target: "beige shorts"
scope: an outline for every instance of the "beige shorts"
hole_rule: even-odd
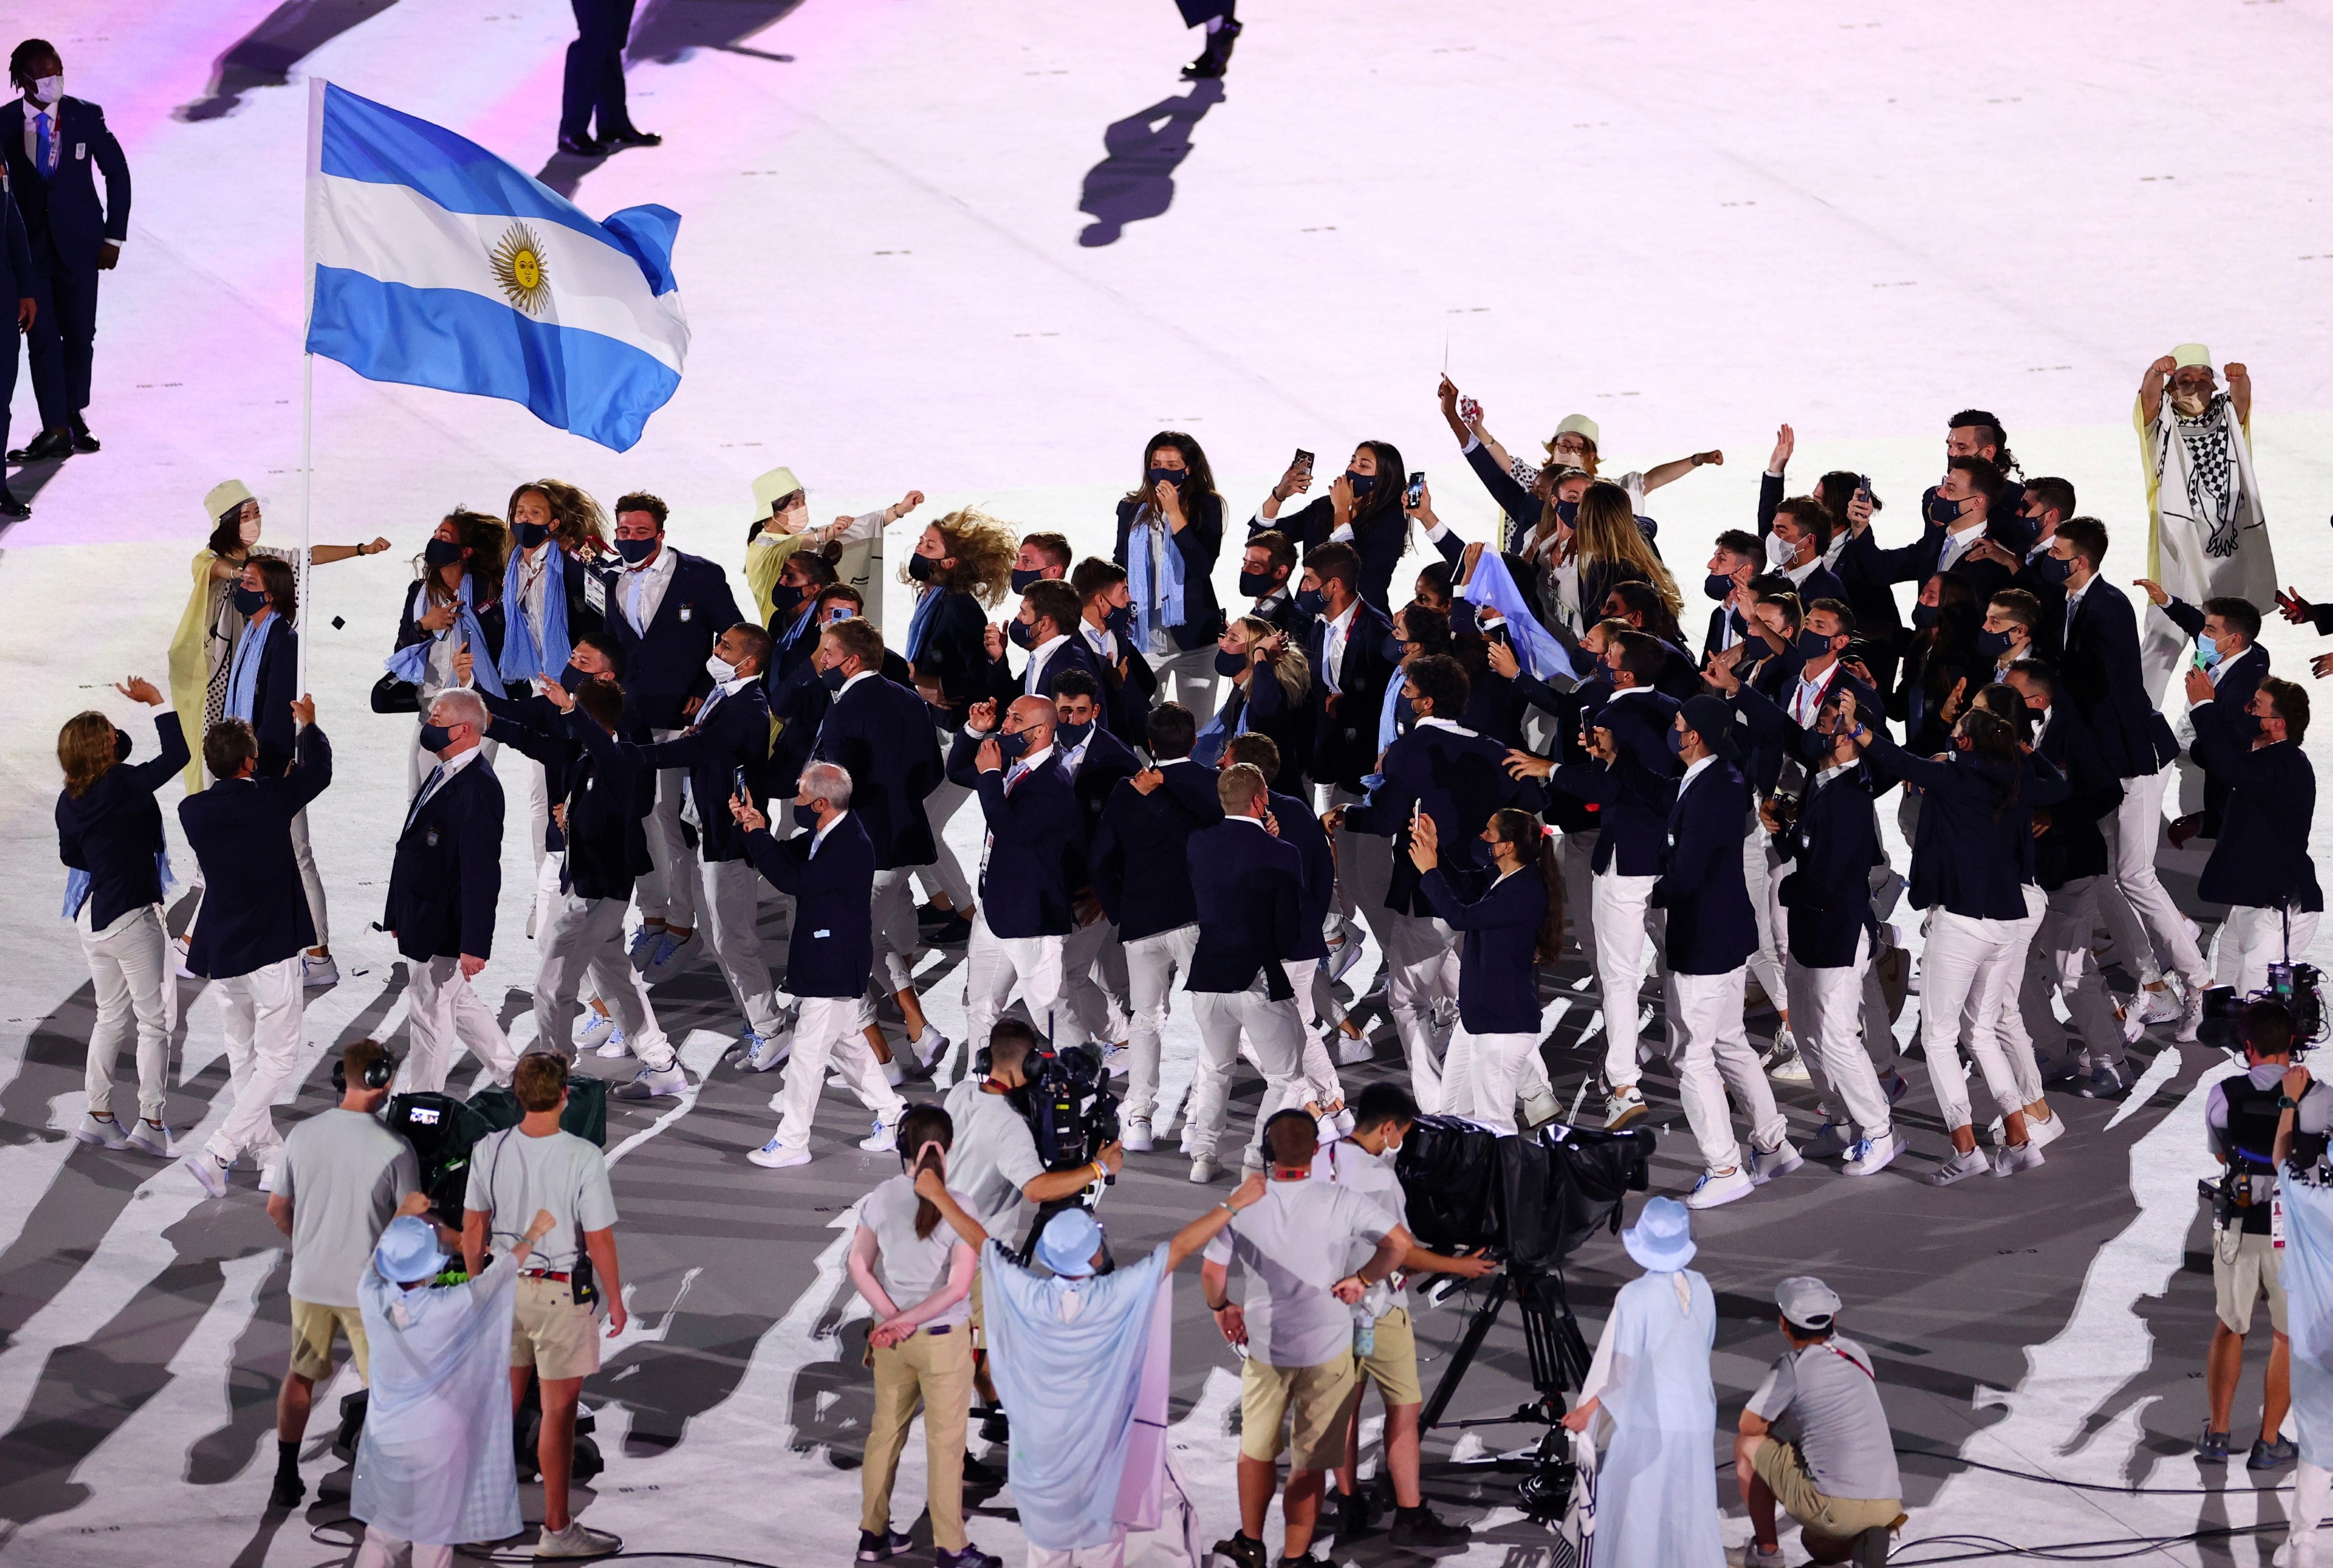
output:
[[[600,1361],[599,1322],[595,1307],[575,1304],[571,1284],[523,1275],[518,1281],[510,1363],[514,1368],[532,1367],[542,1380],[557,1381],[586,1377],[599,1371]]]
[[[319,1382],[328,1380],[334,1369],[332,1352],[336,1329],[345,1336],[360,1377],[369,1381],[369,1347],[360,1310],[357,1307],[328,1305],[291,1298],[291,1318],[293,1339],[289,1368],[291,1375]]]
[[[1417,1368],[1413,1325],[1409,1310],[1396,1306],[1375,1321],[1373,1353],[1358,1361],[1357,1376],[1375,1384],[1386,1407],[1422,1404],[1423,1398]],[[1361,1386],[1357,1380],[1356,1396]]]
[[[975,1348],[985,1349],[984,1319],[982,1287],[984,1269],[975,1268],[969,1291],[969,1316],[967,1324],[970,1343]]]
[[[2286,1301],[2280,1280],[2280,1256],[2268,1233],[2246,1233],[2239,1228],[2232,1227],[2213,1231],[2213,1267],[2218,1319],[2232,1332],[2241,1336],[2249,1333],[2256,1303],[2265,1289],[2272,1331],[2286,1334]]]
[[[1241,1457],[1268,1462],[1276,1460],[1282,1452],[1283,1424],[1292,1428],[1288,1444],[1292,1466],[1297,1469],[1327,1470],[1343,1463],[1346,1419],[1357,1373],[1352,1355],[1348,1351],[1327,1362],[1306,1368],[1279,1368],[1251,1356],[1243,1363]]]
[[[1768,1437],[1752,1450],[1752,1469],[1772,1493],[1777,1503],[1810,1535],[1839,1541],[1850,1541],[1868,1528],[1891,1526],[1903,1514],[1900,1499],[1869,1500],[1834,1498],[1824,1496],[1816,1487],[1795,1444]]]

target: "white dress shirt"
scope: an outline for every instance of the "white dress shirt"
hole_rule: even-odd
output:
[[[664,596],[677,569],[677,555],[666,545],[644,566],[627,569],[618,585],[618,602],[636,633],[643,635],[658,612]]]
[[[1320,673],[1331,692],[1341,694],[1341,662],[1348,637],[1360,602],[1358,598],[1341,615],[1327,623],[1323,646],[1323,668]]]
[[[1023,678],[1023,694],[1041,694],[1043,672],[1059,648],[1068,642],[1066,636],[1057,635],[1031,649]]]
[[[1949,569],[1959,561],[1983,534],[1985,524],[1982,519],[1963,528],[1947,531],[1938,558],[1937,571],[1942,572]]]

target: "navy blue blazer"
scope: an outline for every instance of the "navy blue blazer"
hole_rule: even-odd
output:
[[[1390,614],[1389,588],[1398,562],[1407,549],[1409,524],[1396,498],[1374,512],[1356,513],[1351,541],[1360,559],[1360,598],[1381,614]],[[1336,526],[1333,502],[1325,492],[1293,513],[1282,512],[1276,520],[1251,519],[1250,533],[1278,531],[1308,555],[1312,549],[1329,541]],[[1380,483],[1401,486],[1405,475],[1380,476]]]
[[[573,737],[562,712],[544,696],[532,693],[503,698],[479,689],[476,693],[490,712],[489,737],[500,744],[507,744],[545,769],[547,798],[555,801],[566,800],[585,758],[582,742]],[[648,733],[627,711],[619,722],[619,737],[637,744],[646,744]],[[567,839],[555,821],[545,821],[543,847],[552,854],[562,853]],[[653,776],[648,786],[652,796]]]
[[[0,188],[0,300],[12,307],[19,301],[35,296],[34,264],[22,213],[9,190]]]
[[[1433,722],[1422,722],[1387,749],[1381,768],[1383,780],[1368,801],[1347,807],[1344,820],[1349,830],[1393,838],[1393,862],[1386,907],[1423,918],[1431,916],[1435,907],[1419,891],[1420,875],[1408,854],[1412,808],[1420,807],[1435,820],[1441,860],[1463,881],[1491,868],[1489,847],[1478,837],[1493,811],[1536,795],[1506,772],[1507,745]]]
[[[1212,578],[1223,546],[1224,507],[1220,494],[1210,492],[1185,498],[1186,527],[1179,532],[1170,533],[1170,542],[1182,557],[1185,584],[1182,624],[1167,628],[1177,648],[1186,651],[1214,641],[1223,629],[1223,613],[1218,607]],[[1128,564],[1128,541],[1132,521],[1147,499],[1122,499],[1116,508],[1116,535],[1112,559],[1120,567]]]
[[[154,793],[186,766],[191,756],[176,713],[165,707],[154,716],[159,751],[154,759],[136,763],[119,760],[77,798],[60,790],[55,810],[61,863],[91,875],[89,899],[92,930],[101,932],[127,911],[159,903],[163,894],[156,857],[165,847],[163,822]]]
[[[1125,942],[1193,923],[1197,919],[1186,854],[1191,835],[1222,818],[1215,770],[1186,758],[1169,760],[1159,767],[1166,783],[1147,796],[1134,788],[1130,779],[1121,779],[1112,789],[1089,845],[1088,865],[1094,890]]]
[[[770,749],[770,715],[759,680],[749,680],[734,692],[701,704],[683,735],[642,749],[642,760],[653,770],[685,768],[699,819],[698,847],[702,861],[712,864],[744,859],[744,834],[728,808],[737,776],[742,771],[749,798],[758,810],[767,800],[766,773]]]
[[[77,272],[95,271],[103,242],[124,243],[131,198],[130,175],[120,146],[106,124],[101,106],[68,94],[62,99],[57,111],[57,166],[53,175],[39,173],[25,150],[26,104],[22,98],[0,107],[0,148],[33,249],[52,254],[62,265]],[[97,193],[96,180],[101,176],[106,190],[101,203]]]
[[[581,897],[629,900],[636,879],[652,870],[644,822],[653,807],[657,775],[640,746],[611,737],[579,708],[559,716],[557,741],[573,754],[562,780],[567,826],[562,837],[566,884]],[[510,737],[524,751],[530,741],[553,739],[530,728]]]
[[[290,704],[301,695],[298,689],[299,636],[291,621],[279,614],[271,616],[273,629],[261,654],[251,720],[258,745],[257,773],[279,777],[293,762],[297,724]]]
[[[1423,875],[1419,886],[1435,914],[1455,931],[1463,932],[1459,997],[1460,1022],[1468,1034],[1539,1034],[1541,1013],[1534,954],[1538,933],[1546,915],[1549,894],[1535,865],[1528,863],[1519,873],[1496,881],[1481,898],[1469,902],[1461,898],[1440,866]]]
[[[1276,819],[1282,841],[1296,846],[1301,868],[1301,925],[1296,950],[1285,955],[1290,961],[1327,958],[1326,924],[1336,894],[1336,856],[1330,838],[1307,801],[1275,790],[1268,794],[1269,808]]]
[[[1921,583],[1937,571],[1948,530],[1930,524],[1925,527],[1921,537],[1911,543],[1890,550],[1880,549],[1870,528],[1853,534],[1840,553],[1839,563],[1843,593],[1849,579],[1857,579],[1866,586],[1907,582]],[[2010,583],[2011,569],[1991,560],[1973,559],[1965,551],[1949,570],[1967,583],[1980,609],[1993,594]]]
[[[948,727],[960,727],[970,704],[991,694],[991,669],[984,645],[986,614],[977,598],[969,593],[934,587],[925,592],[941,596],[920,646],[911,653],[913,674],[937,681],[949,712]]]
[[[1328,704],[1333,694],[1322,672],[1330,623],[1325,617],[1315,621],[1306,647],[1312,672],[1311,696],[1313,743],[1310,776],[1314,782],[1333,784],[1357,795],[1362,789],[1361,779],[1377,770],[1378,722],[1387,681],[1395,677],[1397,663],[1386,653],[1392,628],[1388,617],[1367,600],[1355,604],[1339,662],[1339,682],[1341,691],[1332,712]]]
[[[2231,789],[2219,836],[2197,886],[2199,896],[2213,904],[2266,908],[2286,904],[2299,912],[2322,911],[2323,899],[2308,849],[2314,807],[2314,769],[2300,745],[2289,741],[2253,750],[2251,735],[2235,724],[2242,716],[2217,700],[2190,710],[2208,765],[2228,780]]]
[[[855,809],[843,813],[813,856],[814,829],[805,828],[782,843],[765,829],[745,836],[745,856],[772,884],[798,900],[790,940],[784,990],[797,997],[858,997],[866,990],[873,968],[871,896],[877,865],[872,844]]]
[[[1036,689],[1026,685],[1026,661],[1020,674],[1012,672],[1009,655],[989,664],[990,696],[997,703],[999,711],[1023,695],[1037,695],[1053,700],[1061,676],[1069,670],[1080,670],[1092,678],[1105,711],[1116,685],[1114,672],[1107,672],[1081,636],[1073,629],[1045,660]]]
[[[1066,884],[1074,894],[1093,891],[1093,882],[1090,869],[1090,847],[1106,808],[1118,784],[1141,770],[1142,762],[1127,745],[1097,723],[1089,735],[1082,760],[1070,779],[1078,810],[1075,829],[1067,846],[1064,871]]]
[[[1008,792],[1003,782],[1011,766],[984,772],[974,770],[979,745],[989,737],[960,731],[950,751],[947,770],[949,779],[977,793],[990,840],[980,880],[979,905],[991,932],[1003,939],[1066,934],[1075,925],[1064,871],[1066,856],[1078,829],[1078,806],[1071,782],[1061,774],[1057,750],[1051,748],[1035,766],[1023,771]]]
[[[2046,892],[2056,892],[2075,879],[2108,875],[2111,860],[2099,821],[2117,810],[2125,792],[2121,782],[2106,764],[2079,712],[2063,701],[2054,701],[2036,750],[2068,779],[2068,798],[2048,808],[2048,825],[2034,841],[2035,882]]]
[[[1239,728],[1243,703],[1246,731],[1271,737],[1278,751],[1282,766],[1267,785],[1294,785],[1304,776],[1313,753],[1316,701],[1309,692],[1304,703],[1291,702],[1274,667],[1268,663],[1254,667],[1244,687],[1234,687],[1223,708],[1226,742]]]
[[[854,682],[830,702],[811,749],[812,758],[842,766],[853,780],[851,808],[873,846],[878,869],[930,865],[937,854],[924,802],[943,779],[942,760],[930,711],[913,689],[877,674]]]
[[[422,963],[437,956],[491,957],[500,881],[504,802],[503,789],[489,762],[482,756],[467,763],[416,809],[410,808],[396,845],[383,921],[405,957]]]
[[[2267,650],[2255,644],[2232,658],[2224,658],[2215,683],[2216,702],[2247,736],[2257,733],[2257,722],[2245,712],[2261,680],[2271,670],[2271,657]],[[2165,607],[2165,614],[2192,638],[2202,636],[2205,620],[2204,612],[2174,597]],[[2204,766],[2203,811],[2215,817],[2223,811],[2229,786]],[[2200,743],[2190,746],[2188,756],[2200,766],[2205,764]]]
[[[2063,776],[2040,755],[2028,754],[2025,768],[2011,772],[1964,752],[1948,752],[1944,762],[1915,756],[1896,746],[1883,731],[1872,731],[1866,755],[1874,766],[1922,789],[1922,801],[1912,847],[1908,897],[1915,909],[1939,907],[1968,918],[2020,921],[2028,913],[2021,886],[2035,878],[2031,822],[2035,808],[2053,805],[2068,793]],[[2018,798],[2008,802],[2012,785]]]
[[[1629,757],[1613,769],[1624,790],[1648,803],[1666,805],[1666,853],[1650,903],[1668,912],[1664,951],[1672,972],[1702,975],[1724,974],[1742,967],[1757,944],[1756,923],[1746,887],[1743,846],[1750,795],[1747,781],[1733,764],[1716,758],[1688,780],[1652,775]]]
[[[2176,755],[2168,729],[2146,692],[2135,611],[2128,598],[2111,581],[2095,578],[2076,606],[2062,645],[2060,697],[2078,708],[2118,779],[2152,775]]]
[[[283,961],[315,944],[316,930],[292,843],[291,821],[330,785],[332,774],[331,749],[321,730],[312,725],[299,731],[296,763],[283,774],[216,780],[206,789],[180,801],[182,827],[204,875],[206,894],[190,938],[187,966],[193,974],[211,979],[234,978]]]
[[[1854,963],[1859,938],[1877,932],[1870,903],[1869,870],[1886,861],[1868,777],[1861,766],[1853,766],[1824,781],[1812,781],[1791,823],[1771,840],[1777,855],[1793,865],[1780,884],[1778,897],[1785,912],[1789,955],[1806,968],[1842,969]]]
[[[650,729],[678,730],[687,722],[681,710],[686,698],[705,696],[714,684],[705,664],[718,635],[743,620],[724,569],[713,561],[667,546],[677,559],[675,571],[645,632],[635,629],[624,607],[625,571],[610,572],[606,578],[606,629],[617,638],[623,655],[623,677],[629,709]]]
[[[1616,769],[1591,760],[1560,764],[1542,786],[1543,791],[1572,798],[1597,808],[1600,832],[1591,860],[1592,873],[1636,876],[1656,876],[1661,872],[1668,832],[1666,803],[1622,789]],[[1665,739],[1681,704],[1656,691],[1631,688],[1637,694],[1623,696],[1616,693],[1582,719],[1593,727],[1610,729],[1620,751],[1649,776],[1673,779],[1683,769]]]
[[[1235,993],[1247,990],[1262,971],[1271,999],[1283,1001],[1293,997],[1283,962],[1296,956],[1303,937],[1301,853],[1293,846],[1272,836],[1254,819],[1228,817],[1191,836],[1186,852],[1200,932],[1184,989],[1197,993]]]

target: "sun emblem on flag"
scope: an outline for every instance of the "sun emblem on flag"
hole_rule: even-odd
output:
[[[498,284],[513,304],[532,316],[541,314],[549,302],[548,279],[538,235],[523,223],[514,223],[490,254],[490,262]]]

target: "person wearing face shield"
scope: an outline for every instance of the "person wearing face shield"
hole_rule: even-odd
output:
[[[2240,598],[2258,607],[2272,603],[2278,583],[2248,432],[2253,389],[2244,364],[2227,363],[2223,388],[2206,345],[2187,342],[2150,364],[2143,378],[2135,411],[2159,563],[2155,573],[2172,595],[2192,605],[2220,597]],[[2165,614],[2147,617],[2144,653],[2146,691],[2159,698],[2190,635]]]
[[[500,885],[504,798],[490,760],[481,751],[489,714],[475,693],[458,688],[439,694],[427,712],[419,741],[437,760],[404,815],[396,846],[382,923],[414,970],[408,992],[411,1041],[407,1080],[408,1091],[442,1091],[458,1049],[466,1047],[501,1084],[508,1084],[517,1062],[494,1011],[470,984],[491,956]]]

